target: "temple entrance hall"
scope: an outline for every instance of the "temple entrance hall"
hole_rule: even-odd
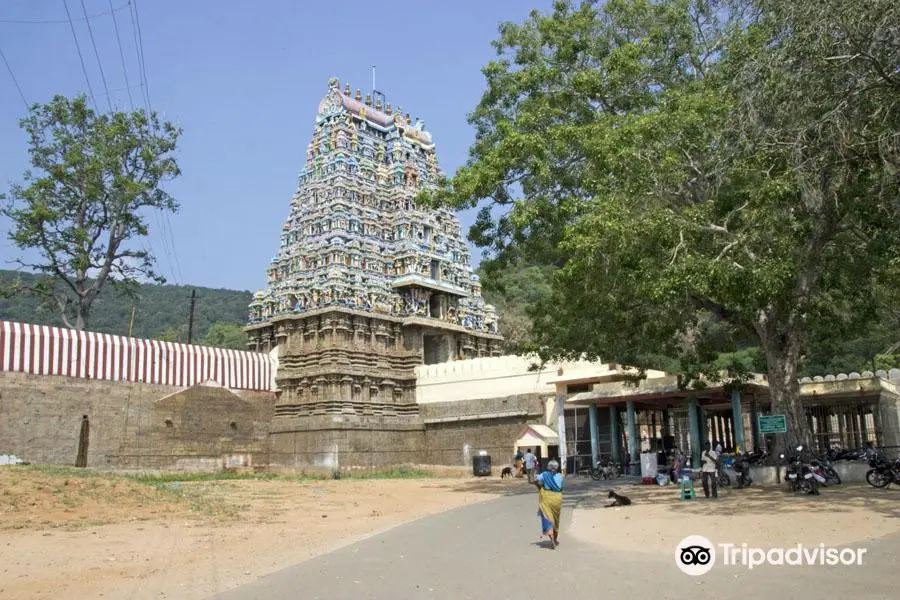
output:
[[[566,437],[571,469],[581,470],[590,466],[592,457],[613,461],[623,473],[640,474],[641,454],[658,454],[658,465],[671,464],[673,454],[680,449],[692,465],[699,465],[703,444],[721,445],[724,452],[769,450],[780,433],[760,432],[760,418],[771,414],[768,386],[759,379],[734,390],[722,385],[699,390],[678,390],[674,376],[648,378],[636,386],[613,382],[594,384],[587,392],[583,383],[567,394],[565,405]],[[868,442],[885,449],[900,446],[897,400],[892,387],[886,389],[882,378],[874,375],[865,379],[861,377],[802,382],[801,392],[810,431],[810,450],[820,454],[831,448],[862,449]]]

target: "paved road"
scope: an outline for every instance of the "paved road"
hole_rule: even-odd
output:
[[[720,565],[702,577],[689,577],[677,569],[673,555],[622,554],[565,536],[575,504],[596,497],[600,484],[574,484],[567,495],[559,547],[555,552],[540,542],[535,493],[530,490],[408,523],[383,534],[280,571],[218,596],[214,600],[289,599],[320,600],[401,600],[422,598],[432,600],[522,600],[547,596],[569,600],[612,598],[682,599],[687,598],[739,598],[743,600],[771,600],[775,598],[881,600],[900,598],[900,536],[891,536],[869,544],[863,567],[796,566],[744,568]]]

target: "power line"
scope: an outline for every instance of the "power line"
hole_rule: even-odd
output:
[[[176,284],[180,284],[180,269],[176,268],[177,258],[173,260],[174,250],[174,246],[170,242],[171,237],[166,227],[164,219],[167,219],[167,213],[161,209],[154,210],[154,211],[159,228],[163,251],[167,261],[172,278],[175,280]]]
[[[140,87],[140,85],[136,84],[137,85],[132,85],[129,87],[122,87],[110,90],[110,94],[115,94],[119,92],[129,91]],[[103,96],[106,94],[102,93],[99,95]]]
[[[98,108],[90,82],[83,57],[77,37],[74,26],[69,9],[68,8],[66,0],[62,0],[64,5],[70,27],[76,47],[85,79],[92,102],[94,105],[95,109]]]
[[[108,107],[111,112],[112,110],[112,101],[100,58],[99,54],[88,15],[85,7],[84,0],[80,0],[89,33],[89,35],[98,65],[103,85],[106,92]]]
[[[138,51],[140,70],[143,82],[142,86],[148,113],[152,111],[144,52],[137,0],[129,0],[133,19],[133,31],[135,35],[135,41]],[[158,220],[160,224],[164,251],[169,261],[170,267],[177,283],[180,283],[181,276],[180,265],[178,260],[168,212],[160,210],[162,218]]]
[[[19,95],[26,107],[26,110],[30,110],[29,104],[26,100],[22,90],[1,48],[0,51],[0,57],[3,61],[16,88],[19,94]]]
[[[131,91],[131,87],[129,82],[125,57],[115,14],[115,11],[112,7],[112,0],[108,0],[114,26],[124,75],[125,79],[129,102],[131,110],[134,111],[134,105]]]
[[[182,277],[180,269],[180,264],[177,255],[177,251],[175,245],[174,235],[171,224],[169,213],[167,211],[164,215],[167,226],[167,230],[166,231],[169,237],[169,242],[174,260],[174,266],[180,280]]]
[[[129,4],[132,21],[132,30],[138,57],[142,91],[148,115],[152,112],[143,44],[137,4],[137,0],[129,0]],[[171,223],[167,212],[160,209],[156,216],[160,229],[163,250],[176,283],[180,283],[181,277],[180,266],[175,249],[174,237],[171,231]]]
[[[129,6],[131,11],[132,23],[132,30],[138,55],[139,69],[141,77],[144,100],[148,114],[151,112],[151,106],[149,92],[149,87],[146,74],[146,69],[141,35],[136,0],[129,0]]]
[[[30,20],[8,19],[0,19],[0,23],[19,24],[33,24],[37,25],[48,24],[65,24],[70,21],[64,20]],[[128,4],[125,4],[113,9],[112,6],[110,11],[103,12],[88,16],[87,19],[93,19],[103,16],[109,15],[128,7]],[[82,18],[77,18],[72,21],[81,21],[86,19]]]

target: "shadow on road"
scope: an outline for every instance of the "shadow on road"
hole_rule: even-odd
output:
[[[617,492],[629,497],[635,505],[647,503],[665,507],[680,517],[703,516],[731,516],[738,510],[743,514],[846,513],[862,508],[887,518],[900,518],[900,490],[879,490],[865,484],[852,484],[834,485],[822,488],[819,497],[790,492],[785,486],[752,487],[743,489],[730,488],[719,488],[717,501],[704,501],[702,487],[696,485],[697,501],[685,501],[680,499],[680,488],[674,485],[662,486],[631,483],[616,487]],[[610,502],[606,493],[600,493],[600,487],[579,486],[568,494],[567,502],[580,509],[600,508]]]
[[[579,476],[573,476],[566,479],[564,494],[564,505],[571,507],[592,502],[602,503],[607,501],[608,490],[622,488],[634,485],[639,482],[639,478],[624,476],[614,480],[594,481],[588,478]],[[447,483],[444,487],[450,492],[461,493],[489,493],[504,497],[527,495],[537,495],[535,484],[529,484],[525,478],[502,479],[498,477],[484,478],[474,478],[460,482]]]
[[[589,509],[602,508],[611,502],[607,494],[611,488],[628,497],[636,504],[651,504],[665,507],[675,515],[684,517],[699,516],[731,516],[737,509],[743,514],[848,513],[861,508],[887,518],[900,518],[900,489],[876,489],[865,484],[832,485],[822,488],[819,497],[794,493],[785,486],[753,486],[749,488],[719,487],[719,500],[712,502],[704,501],[700,481],[694,483],[698,501],[681,501],[679,486],[642,485],[638,478],[624,476],[614,480],[595,481],[581,476],[567,477],[563,505],[568,508]],[[536,487],[523,478],[502,479],[498,476],[467,479],[463,481],[449,481],[441,487],[452,493],[488,493],[504,497],[536,495]]]

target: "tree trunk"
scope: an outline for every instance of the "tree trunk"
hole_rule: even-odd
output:
[[[774,434],[775,446],[772,453],[776,456],[781,453],[789,454],[798,445],[802,444],[806,448],[810,447],[810,434],[805,410],[801,402],[799,381],[797,376],[800,351],[800,332],[790,327],[787,332],[776,335],[766,335],[762,341],[767,363],[767,371],[772,414],[782,414],[786,416],[787,433]]]
[[[83,331],[86,325],[87,318],[92,300],[92,298],[88,296],[77,298],[76,307],[76,316],[75,329],[78,331]]]

